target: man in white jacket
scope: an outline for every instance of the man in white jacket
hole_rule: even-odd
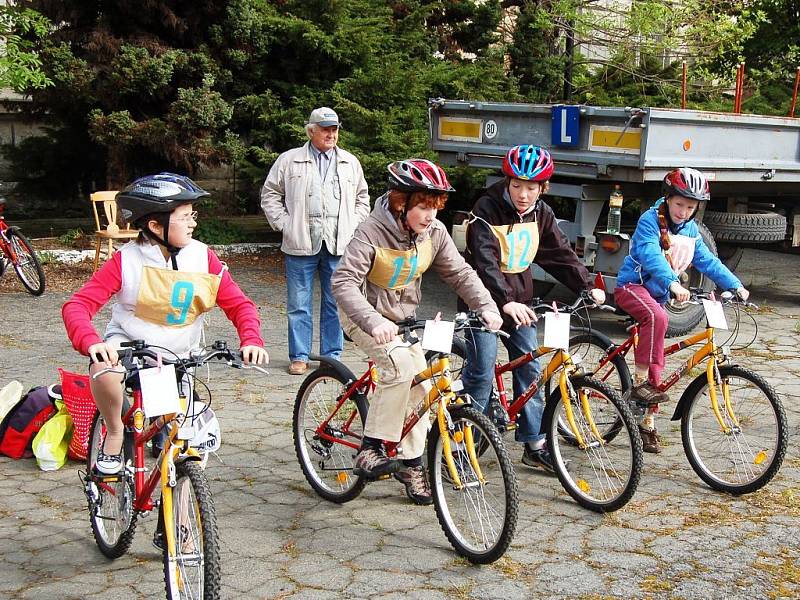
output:
[[[331,108],[321,107],[311,112],[306,128],[309,141],[302,146],[282,153],[271,168],[261,190],[261,206],[271,226],[283,234],[281,250],[285,255],[287,288],[288,339],[290,364],[288,372],[298,376],[306,372],[313,332],[313,280],[318,271],[321,286],[320,335],[320,355],[339,358],[344,344],[336,306],[331,290],[331,277],[358,224],[365,220],[370,211],[368,188],[358,158],[337,146],[340,122],[337,114]]]

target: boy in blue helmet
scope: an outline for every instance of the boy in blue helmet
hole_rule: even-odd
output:
[[[540,199],[541,194],[546,193],[555,165],[548,151],[532,145],[521,145],[510,148],[503,161],[504,179],[489,187],[474,205],[467,231],[466,260],[476,271],[502,312],[504,324],[502,329],[511,336],[503,339],[510,361],[538,348],[535,312],[527,305],[535,298],[531,266],[534,262],[576,293],[591,289],[591,296],[598,304],[605,301],[604,291],[593,288],[592,278],[571,247],[566,237],[558,227],[552,209]],[[462,376],[465,390],[483,410],[487,409],[492,389],[497,351],[497,337],[491,333],[471,331],[467,334],[467,360]],[[519,416],[516,440],[524,444],[522,461],[525,465],[553,473],[553,462],[540,429],[544,404],[541,391],[526,403]],[[540,374],[539,362],[534,360],[513,370],[513,392],[515,397],[521,395]]]

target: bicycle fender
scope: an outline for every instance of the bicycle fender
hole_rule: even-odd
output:
[[[308,356],[310,360],[318,361],[330,367],[348,382],[353,382],[358,379],[352,371],[348,367],[338,360],[327,356],[318,356],[313,354]]]

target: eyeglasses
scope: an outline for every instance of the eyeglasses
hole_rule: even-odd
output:
[[[190,222],[190,221],[197,222],[198,211],[192,211],[191,213],[182,217],[176,218],[172,218],[170,222],[178,222],[186,224]]]

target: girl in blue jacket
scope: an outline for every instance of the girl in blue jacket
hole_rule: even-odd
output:
[[[664,341],[668,319],[664,305],[672,294],[679,303],[688,300],[691,293],[680,284],[680,275],[691,265],[709,277],[722,289],[734,289],[745,301],[749,294],[740,281],[707,247],[700,236],[697,223],[693,220],[700,202],[708,201],[710,197],[708,181],[702,173],[692,168],[679,168],[666,174],[662,186],[664,196],[640,217],[630,245],[630,253],[625,259],[618,275],[615,296],[615,303],[640,323],[639,342],[635,350],[635,373],[631,398],[650,406],[640,427],[645,452],[660,453],[659,439],[653,418],[659,403],[669,400],[667,394],[658,390],[664,365]]]

